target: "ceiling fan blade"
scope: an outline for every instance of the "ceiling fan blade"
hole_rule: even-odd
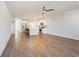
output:
[[[43,16],[46,12],[50,11],[54,11],[54,9],[47,9],[47,11],[45,6],[43,6],[42,9],[42,14]]]
[[[54,11],[54,9],[48,9],[50,10],[45,10],[46,12],[49,11]]]

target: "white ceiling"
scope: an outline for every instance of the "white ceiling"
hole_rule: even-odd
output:
[[[26,19],[31,20],[35,17],[39,15],[41,11],[43,6],[46,6],[48,10],[49,9],[53,8],[56,10],[50,13],[53,13],[51,14],[56,13],[68,10],[79,6],[79,2],[75,2],[69,1],[71,2],[67,1],[8,1],[6,2],[8,7],[10,11],[13,16],[20,17]]]

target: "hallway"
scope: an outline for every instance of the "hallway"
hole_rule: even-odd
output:
[[[3,57],[75,57],[79,56],[79,1],[47,1],[3,1],[1,2],[0,0],[0,56]],[[39,33],[40,32],[42,33]]]
[[[7,45],[7,46],[2,54],[2,56],[7,57],[27,57],[25,56],[30,57],[57,57],[55,56],[59,57],[57,56],[61,57],[65,57],[68,56],[66,57],[73,56],[79,56],[79,41],[75,40],[73,40],[65,38],[60,37],[47,34],[44,34],[40,35],[40,34],[37,36],[33,36],[27,37],[25,33],[22,33],[19,40],[19,37],[18,39],[14,39],[14,35],[13,34],[9,41]]]

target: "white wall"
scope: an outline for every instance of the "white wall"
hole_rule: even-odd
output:
[[[79,39],[79,9],[78,8],[73,10],[72,10],[65,13],[64,20],[65,31],[65,35],[70,35],[68,36],[74,37]]]
[[[78,39],[79,41],[79,9],[77,8],[70,10],[57,14],[53,14],[52,16],[52,14],[45,20],[49,23],[47,23],[48,27],[47,26],[46,32],[50,34],[61,36],[74,39]]]
[[[10,15],[8,11],[8,7],[7,9],[5,2],[1,2],[0,0],[0,55],[1,55],[9,39],[11,35],[10,22]]]
[[[11,17],[11,33],[14,34],[15,34],[15,17]]]
[[[15,23],[11,23],[11,33],[14,34],[15,34]]]

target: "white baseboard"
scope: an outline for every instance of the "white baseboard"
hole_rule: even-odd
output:
[[[58,36],[67,38],[77,40],[79,40],[79,38],[75,37],[69,36],[62,34],[61,34],[49,33],[49,34]]]

